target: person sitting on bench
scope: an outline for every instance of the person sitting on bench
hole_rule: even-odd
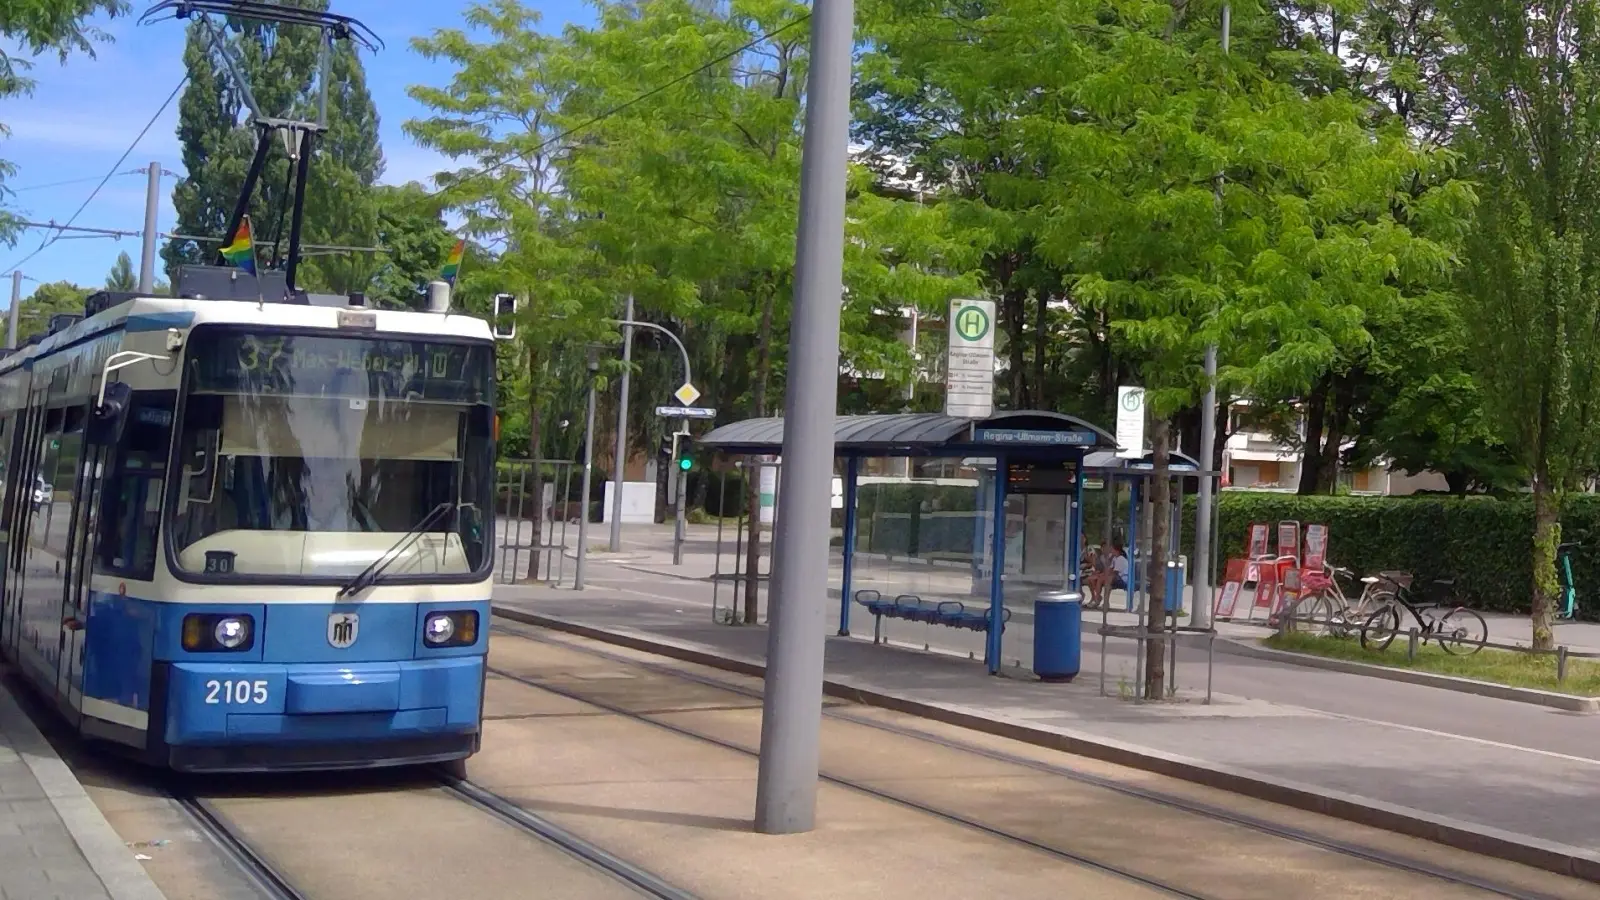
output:
[[[1091,594],[1089,608],[1099,608],[1107,603],[1109,590],[1114,589],[1126,590],[1129,562],[1120,540],[1113,540],[1110,551],[1099,555],[1095,563],[1095,571],[1088,576],[1087,582]]]

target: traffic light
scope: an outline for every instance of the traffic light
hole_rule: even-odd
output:
[[[674,452],[674,442],[671,434],[660,438],[658,444],[657,455],[663,457],[670,459]]]
[[[515,337],[516,331],[515,317],[517,313],[519,304],[516,295],[508,293],[501,293],[494,296],[493,313],[494,319],[493,332],[496,339],[509,340]]]
[[[682,471],[686,472],[692,469],[693,463],[692,459],[686,456],[679,460],[679,467]]]

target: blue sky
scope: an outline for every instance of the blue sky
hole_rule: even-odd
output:
[[[10,139],[0,140],[0,157],[18,166],[8,185],[18,193],[8,201],[14,211],[33,221],[66,223],[183,77],[184,23],[170,20],[140,27],[135,21],[150,0],[133,0],[134,16],[96,22],[116,39],[97,47],[95,59],[77,53],[62,66],[53,55],[35,59],[32,75],[38,87],[32,96],[0,101],[0,121],[11,129]],[[402,131],[403,122],[426,112],[405,94],[410,84],[447,84],[453,72],[448,64],[428,62],[410,49],[410,40],[441,28],[464,27],[465,0],[333,0],[332,10],[359,18],[374,29],[387,46],[376,55],[364,54],[368,84],[379,114],[387,184],[423,180],[447,165],[441,157],[412,143]],[[101,285],[119,250],[126,250],[138,266],[139,238],[59,240],[22,264],[24,297],[40,284],[64,279],[88,286]],[[146,185],[143,174],[115,174],[78,217],[74,225],[135,230],[142,228]],[[174,100],[117,170],[122,173],[158,160],[166,171],[183,173],[176,131],[178,103]],[[593,11],[580,0],[523,0],[543,15],[542,29],[555,32],[572,22],[591,24]],[[46,233],[31,229],[13,249],[0,245],[0,273],[8,273],[40,245]],[[170,232],[176,221],[169,195],[176,178],[164,178],[160,230]],[[0,304],[9,303],[9,280],[0,283]],[[89,179],[55,187],[58,181]]]

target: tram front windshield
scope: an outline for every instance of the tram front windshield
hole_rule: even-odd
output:
[[[493,346],[405,339],[201,330],[190,334],[178,428],[180,474],[167,507],[173,564],[181,574],[201,579],[290,582],[346,580],[388,554],[382,578],[455,580],[485,573],[489,564],[487,514],[492,499]],[[413,540],[402,539],[442,504],[450,508]]]

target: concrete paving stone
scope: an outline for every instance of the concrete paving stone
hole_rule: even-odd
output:
[[[1099,696],[1098,659],[1085,654],[1083,673],[1072,684],[1044,684],[1019,678],[993,678],[977,663],[940,654],[877,646],[865,641],[831,638],[827,643],[825,668],[829,680],[985,719],[1012,722],[1092,740],[1118,742],[1215,767],[1302,785],[1331,796],[1344,794],[1466,824],[1576,848],[1591,854],[1600,850],[1600,745],[1593,740],[1595,721],[1508,701],[1310,670],[1282,674],[1286,667],[1265,664],[1244,670],[1263,685],[1285,677],[1306,685],[1327,684],[1328,710],[1218,692],[1214,704],[1137,704],[1117,699],[1115,679],[1108,678],[1108,697]],[[497,602],[595,627],[701,649],[713,655],[757,662],[765,657],[766,628],[718,626],[669,606],[596,587],[575,598],[571,592],[497,591]],[[1445,710],[1434,728],[1412,726],[1405,719]],[[1344,712],[1365,708],[1400,721],[1381,721]],[[1385,697],[1403,692],[1404,704]],[[1322,703],[1308,686],[1308,701]]]
[[[89,797],[77,779],[14,700],[4,685],[0,685],[0,745],[13,752],[0,761],[0,825],[11,826],[0,831],[0,897],[32,900],[57,896],[81,900],[162,900],[162,894]]]

